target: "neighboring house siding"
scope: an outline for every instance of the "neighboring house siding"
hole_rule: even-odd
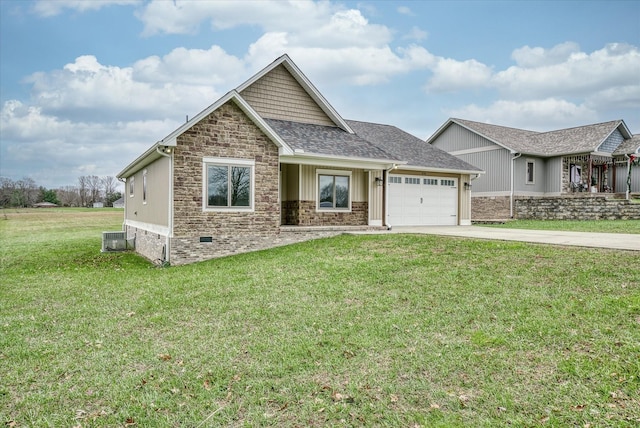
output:
[[[598,152],[603,152],[612,153],[624,140],[623,136],[617,128],[597,149]]]
[[[435,146],[449,153],[462,150],[479,149],[484,149],[492,147],[499,147],[494,143],[487,139],[456,124],[452,124],[440,135],[434,143]]]
[[[279,184],[279,159],[277,146],[264,135],[234,103],[229,102],[212,113],[177,138],[177,146],[174,152],[174,206],[173,235],[170,246],[171,264],[180,264],[263,248],[266,241],[273,240],[279,232],[280,221]],[[203,157],[242,159],[254,161],[254,210],[239,211],[230,209],[223,211],[203,211]],[[201,238],[208,240],[212,242],[201,242]]]
[[[560,194],[563,177],[563,165],[562,158],[559,157],[555,158],[545,159],[546,166],[545,185],[544,192],[547,194]]]
[[[515,161],[514,178],[514,189],[517,194],[532,195],[537,194],[541,195],[544,194],[546,187],[546,179],[547,173],[544,159],[523,155]],[[527,183],[527,162],[534,162],[534,183]]]
[[[242,91],[241,95],[262,117],[267,118],[330,126],[336,126],[333,122],[288,71],[284,66],[280,65],[247,88]]]
[[[482,151],[480,152],[458,155],[460,159],[487,172],[481,175],[473,181],[473,194],[492,192],[502,193],[510,191],[510,165],[512,156],[507,149],[499,149],[501,150]]]
[[[616,192],[621,193],[625,193],[627,190],[628,168],[627,164],[625,163],[623,164],[618,164],[616,167],[616,182],[615,184]],[[640,166],[631,166],[631,193],[640,193]]]
[[[127,198],[125,218],[141,224],[160,225],[166,227],[168,226],[168,211],[167,202],[169,195],[169,190],[170,158],[162,157],[134,174],[134,194],[132,198],[129,193],[129,186],[125,185],[125,198]],[[143,199],[143,177],[145,169],[147,177],[146,202]]]

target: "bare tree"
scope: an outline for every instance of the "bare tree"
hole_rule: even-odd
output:
[[[105,176],[101,178],[102,185],[104,192],[105,199],[106,205],[104,206],[111,206],[110,202],[119,198],[119,197],[114,199],[113,196],[115,195],[117,186],[117,181],[115,177],[111,176]]]
[[[24,178],[15,182],[15,188],[12,197],[11,205],[19,207],[27,207],[33,205],[36,201],[39,194],[39,190],[34,180],[28,177],[24,177]]]
[[[101,181],[100,177],[93,175],[87,176],[90,195],[90,203],[92,204],[101,200],[102,181]]]
[[[8,178],[0,177],[0,207],[7,207],[11,206],[12,196],[15,190],[15,182]]]
[[[76,206],[80,206],[81,202],[80,201],[80,193],[78,187],[72,186],[65,186],[57,190],[57,195],[60,202],[63,206],[69,206],[71,207]]]
[[[88,176],[80,176],[78,179],[78,193],[80,205],[81,206],[83,207],[87,205],[88,193],[89,184],[88,181]]]

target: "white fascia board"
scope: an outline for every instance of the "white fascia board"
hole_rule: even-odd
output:
[[[300,84],[316,103],[331,119],[337,126],[352,134],[355,133],[347,123],[329,103],[325,98],[295,64],[287,54],[284,54],[252,77],[236,88],[236,92],[240,93],[281,64],[289,71],[296,81]]]
[[[487,172],[483,170],[462,170],[445,168],[429,167],[412,166],[408,165],[405,165],[401,167],[399,165],[399,169],[407,170],[411,171],[447,173],[458,174],[482,175]]]
[[[388,169],[396,165],[403,165],[407,163],[403,161],[399,161],[379,159],[353,158],[348,158],[335,156],[310,154],[296,154],[293,156],[280,156],[280,162],[287,164],[312,165],[320,165],[324,166],[365,169],[375,170]]]
[[[136,172],[163,156],[158,153],[157,148],[159,146],[159,142],[152,146],[141,155],[128,165],[121,171],[115,176],[118,178],[127,178]]]

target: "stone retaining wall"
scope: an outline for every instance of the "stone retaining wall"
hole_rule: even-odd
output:
[[[520,219],[547,220],[617,220],[640,219],[640,204],[623,199],[615,199],[610,197],[589,195],[590,196],[544,197],[517,197],[514,202],[514,210],[515,218]]]

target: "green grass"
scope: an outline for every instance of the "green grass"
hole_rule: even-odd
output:
[[[600,220],[596,221],[576,220],[515,220],[500,224],[484,224],[481,226],[493,227],[523,229],[556,230],[586,232],[615,233],[625,233],[640,234],[640,220]]]
[[[163,426],[558,426],[636,426],[640,421],[640,278],[638,253],[415,235],[342,236],[179,267],[157,268],[131,253],[100,254],[100,231],[120,229],[122,212],[96,210],[74,211],[7,212],[6,221],[0,215],[0,380],[0,422],[10,426]]]

